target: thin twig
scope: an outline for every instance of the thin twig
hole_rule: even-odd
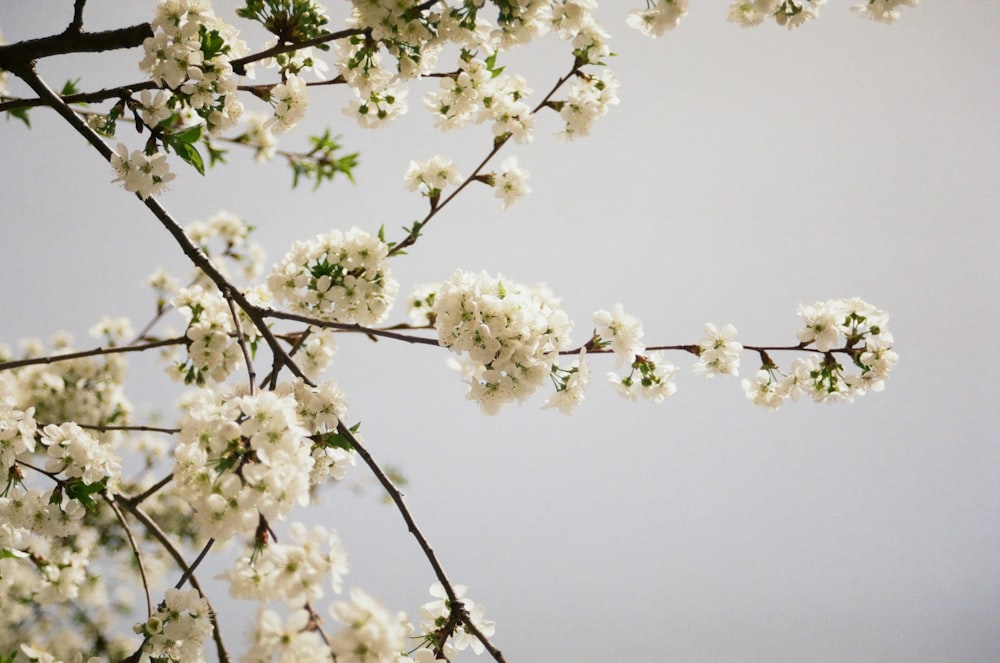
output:
[[[132,504],[130,500],[117,496],[115,501],[120,501],[126,510],[138,519],[174,560],[177,565],[186,572],[190,568],[179,551],[155,521],[136,504]],[[221,663],[232,663],[224,644],[218,622],[216,612],[211,607],[208,597],[202,589],[194,573],[189,573],[187,579],[191,585],[209,604],[209,615],[213,628],[213,636],[216,646],[217,655]]]
[[[141,352],[151,349],[187,343],[187,338],[179,337],[136,345],[103,347],[99,347],[83,351],[17,360],[0,363],[0,371],[11,370],[28,366],[42,364],[49,364],[78,359],[87,357],[137,352]]]
[[[153,612],[153,608],[152,601],[149,590],[149,584],[141,554],[128,524],[113,498],[109,497],[106,492],[102,491],[102,497],[112,510],[124,529],[127,538],[132,549],[138,566],[147,603],[147,618],[152,616]]]
[[[400,513],[410,532],[414,537],[430,564],[436,577],[445,590],[452,610],[459,610],[464,627],[481,642],[497,663],[506,663],[502,654],[478,628],[464,609],[460,608],[462,604],[430,544],[417,525],[403,499],[403,495],[347,426],[342,422],[338,422],[338,432],[348,440],[354,450],[358,453],[386,491]]]
[[[286,312],[270,308],[261,308],[260,313],[265,317],[277,318],[301,322],[314,326],[333,329],[344,332],[360,333],[371,336],[383,337],[408,342],[406,343],[440,346],[440,342],[436,339],[402,334],[386,329],[365,327],[360,325],[327,321],[298,314]]]
[[[420,233],[428,223],[472,182],[478,180],[481,172],[492,159],[510,139],[511,133],[495,139],[493,147],[485,157],[457,188],[441,201],[432,205],[426,216],[419,224]],[[531,110],[531,114],[537,113],[541,108],[545,107],[556,91],[579,71],[579,64],[575,62],[573,67],[569,73],[559,79],[535,108]],[[419,232],[412,232],[401,241],[393,246],[388,252],[389,256],[397,254],[417,241]]]
[[[236,332],[238,345],[241,349],[247,368],[249,384],[249,394],[254,396],[256,378],[253,364],[236,308],[235,304],[231,297],[226,297],[226,301],[229,307]]]

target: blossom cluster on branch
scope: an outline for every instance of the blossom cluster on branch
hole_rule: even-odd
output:
[[[467,650],[504,662],[484,607],[449,578],[406,505],[393,477],[370,454],[356,424],[349,424],[347,396],[328,374],[339,333],[445,348],[468,386],[468,397],[489,415],[549,387],[544,406],[569,414],[584,401],[594,363],[614,357],[608,380],[623,397],[660,403],[676,393],[679,367],[665,358],[672,351],[695,356],[690,370],[706,377],[738,375],[745,353],[758,355],[761,369],[741,383],[747,399],[771,410],[804,394],[817,402],[838,403],[882,388],[898,360],[885,312],[855,297],[800,306],[796,342],[766,346],[741,343],[734,325],[706,324],[697,343],[650,345],[642,321],[619,304],[595,312],[583,343],[571,342],[572,322],[549,287],[461,269],[435,284],[418,285],[404,298],[410,322],[384,327],[401,288],[389,264],[417,243],[428,225],[472,182],[491,187],[505,210],[528,192],[528,171],[511,155],[491,171],[489,163],[508,143],[529,144],[540,112],[558,114],[561,139],[581,139],[619,102],[608,33],[596,17],[596,0],[354,0],[342,30],[330,32],[327,11],[315,0],[246,0],[236,15],[259,24],[273,36],[255,52],[206,0],[159,0],[149,23],[123,32],[83,33],[84,0],[75,0],[70,28],[60,35],[0,47],[0,108],[27,122],[29,107],[50,105],[106,159],[115,177],[167,229],[195,269],[185,280],[158,268],[148,279],[155,298],[154,314],[138,333],[128,319],[102,317],[90,331],[101,345],[79,351],[67,335],[57,335],[47,351],[39,340],[25,339],[20,355],[0,347],[0,661],[171,661],[232,660],[217,621],[223,616],[199,583],[197,568],[216,543],[236,542],[242,552],[221,575],[232,597],[259,603],[244,660],[406,663],[454,659]],[[293,132],[309,111],[311,87],[346,86],[344,112],[364,128],[381,127],[407,111],[410,87],[433,78],[421,101],[442,132],[482,123],[491,127],[481,166],[463,175],[446,155],[411,161],[402,185],[426,198],[428,211],[396,240],[353,226],[296,242],[262,280],[265,256],[242,219],[225,211],[182,228],[156,198],[176,180],[170,164],[178,159],[201,172],[223,161],[224,145],[249,147],[256,160],[286,158],[295,182],[351,176],[356,161],[327,130],[300,154],[279,149],[279,135]],[[431,601],[418,607],[419,621],[384,606],[361,587],[326,605],[325,614],[340,626],[330,631],[320,607],[329,592],[343,596],[349,566],[346,548],[334,528],[305,525],[303,512],[322,488],[342,480],[359,463],[369,470],[395,505],[432,569]],[[34,71],[37,57],[141,46],[142,82],[84,94],[68,84],[57,94]],[[188,388],[170,427],[139,423],[125,389],[126,353],[158,352],[166,372]],[[502,65],[504,53],[548,34],[566,44],[568,71],[538,98],[526,78]],[[726,18],[745,27],[772,20],[791,29],[815,17],[824,0],[734,0]],[[688,0],[648,0],[625,23],[653,37],[676,27],[688,11]],[[867,18],[890,23],[917,0],[869,0],[857,7]],[[21,79],[39,98],[11,98],[11,79]],[[785,370],[774,359],[780,352],[796,355]],[[163,321],[179,316],[184,331],[172,332]],[[119,628],[124,613],[133,628]]]

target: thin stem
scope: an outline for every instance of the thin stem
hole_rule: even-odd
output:
[[[441,201],[432,205],[430,210],[417,227],[421,230],[444,208],[472,182],[478,180],[481,172],[492,159],[510,140],[510,133],[495,139],[493,146],[485,157],[457,188]],[[556,91],[579,71],[579,64],[575,62],[573,67],[569,73],[559,79],[535,108],[531,110],[531,114],[537,113],[541,108],[545,107]],[[391,256],[414,244],[419,236],[419,232],[412,232],[390,249],[387,255]]]
[[[133,497],[129,498],[129,502],[135,505],[137,505],[146,500],[171,482],[174,477],[173,473],[170,473],[138,495]]]
[[[235,305],[231,297],[225,297],[228,304],[236,331],[238,344],[241,349],[247,368],[249,384],[249,394],[254,396],[256,378],[253,363],[250,354]]]
[[[199,566],[215,543],[215,538],[210,538],[207,542],[194,561],[186,568],[185,568],[181,577],[175,585],[174,589],[180,589],[193,575],[194,570]]]
[[[386,491],[400,513],[410,532],[414,537],[430,564],[436,577],[445,590],[452,610],[459,610],[461,619],[466,629],[470,632],[481,642],[497,663],[506,663],[501,653],[475,625],[464,608],[459,608],[462,604],[430,544],[417,525],[403,499],[403,495],[366,449],[362,446],[357,438],[343,422],[338,422],[338,432],[348,440],[354,450],[358,453]]]
[[[193,588],[208,602],[209,600],[193,573],[187,573],[190,568],[177,548],[154,520],[137,505],[119,495],[114,499],[121,502],[122,506],[145,526],[147,530],[161,545],[174,560],[177,565],[186,572],[187,578]],[[209,612],[210,620],[213,626],[213,637],[220,663],[232,663],[224,644],[215,611],[209,602]]]
[[[179,337],[136,345],[105,347],[99,347],[88,350],[69,353],[9,361],[0,363],[0,371],[20,368],[33,365],[58,363],[64,361],[69,361],[86,357],[146,351],[146,350],[183,344],[187,342],[187,338]]]
[[[362,333],[369,336],[383,337],[415,344],[439,346],[440,342],[436,339],[402,334],[386,329],[364,327],[360,325],[334,322],[322,320],[310,317],[269,308],[261,308],[260,312],[263,317],[268,317],[302,322],[313,326],[333,329],[344,332]]]
[[[124,529],[126,536],[133,551],[139,570],[146,599],[147,607],[147,618],[152,616],[153,612],[153,607],[149,589],[149,584],[141,554],[130,528],[119,508],[115,503],[115,500],[102,491],[102,497],[112,510]]]

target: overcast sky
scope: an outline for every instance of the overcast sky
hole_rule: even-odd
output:
[[[497,622],[495,641],[509,661],[748,662],[975,662],[1000,659],[1000,454],[996,400],[1000,217],[1000,3],[989,0],[926,1],[890,27],[862,20],[842,2],[828,3],[819,19],[791,33],[770,24],[746,31],[723,21],[728,2],[698,2],[677,30],[653,42],[623,25],[635,2],[606,2],[600,11],[612,36],[622,102],[583,141],[559,143],[555,114],[540,117],[531,146],[506,146],[531,173],[532,194],[503,214],[487,187],[471,188],[435,220],[413,251],[393,264],[404,293],[415,284],[445,279],[457,268],[498,272],[517,282],[547,281],[576,323],[575,342],[589,338],[592,312],[621,302],[644,321],[648,343],[697,343],[704,322],[734,323],[746,344],[794,343],[797,304],[857,295],[888,311],[901,360],[885,391],[838,407],[793,402],[774,414],[747,403],[736,378],[706,380],[689,372],[693,357],[678,353],[678,393],[660,405],[624,402],[600,378],[614,360],[594,358],[595,383],[573,417],[539,409],[542,397],[485,418],[445,363],[446,350],[345,338],[332,369],[375,457],[405,471],[408,503],[449,573]],[[0,123],[0,187],[1,341],[70,330],[87,347],[86,329],[102,314],[127,315],[141,327],[153,306],[141,282],[158,264],[181,273],[185,259],[148,212],[115,184],[110,166],[51,113],[33,111],[31,132],[15,121]],[[286,139],[286,148],[302,147],[309,131],[329,125],[361,159],[356,182],[290,192],[290,175],[278,164],[257,165],[240,153],[204,178],[183,170],[162,203],[185,224],[227,208],[254,224],[271,260],[279,260],[292,242],[337,227],[387,228],[390,238],[425,211],[423,200],[401,187],[408,161],[446,153],[468,173],[490,148],[486,128],[440,135],[419,100],[434,83],[412,87],[409,116],[388,129],[365,133],[340,113],[347,91],[334,87],[313,91],[311,124]],[[416,616],[434,576],[395,510],[380,505],[370,480],[364,494],[331,490],[313,516],[338,529],[352,558],[348,586],[363,586],[389,606]],[[83,89],[139,80],[136,51],[43,63],[52,84],[81,75]],[[70,0],[0,3],[0,31],[11,42],[62,30],[72,13]],[[537,100],[571,64],[551,37],[507,64],[527,77]],[[89,1],[86,27],[98,29],[149,19],[154,2]],[[132,369],[137,400],[168,411],[179,390],[160,373],[141,364]],[[230,639],[244,631],[233,605]],[[743,375],[756,371],[755,356],[745,354]],[[230,18],[233,3],[217,3],[218,14]]]

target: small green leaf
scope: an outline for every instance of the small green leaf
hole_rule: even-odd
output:
[[[62,87],[60,92],[60,96],[68,96],[73,94],[77,94],[79,91],[78,85],[81,79],[77,78],[72,80],[67,80]]]
[[[29,129],[31,127],[28,114],[28,108],[21,108],[7,111],[7,120],[9,121],[10,117],[13,117],[22,121]]]
[[[205,175],[205,167],[203,159],[201,155],[193,145],[186,143],[178,143],[174,148],[179,157],[194,167],[200,175]]]

